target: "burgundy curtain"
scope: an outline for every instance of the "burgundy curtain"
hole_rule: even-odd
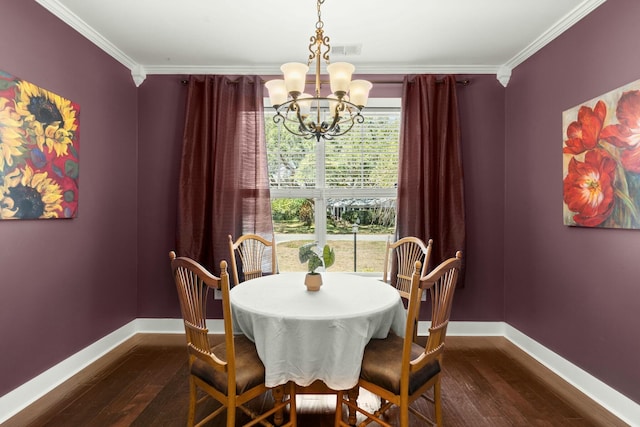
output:
[[[263,84],[258,76],[243,76],[235,78],[229,76],[213,75],[202,77],[191,76],[189,80],[179,186],[178,223],[176,240],[178,255],[191,257],[205,266],[215,274],[219,274],[219,264],[222,259],[229,261],[228,234],[235,239],[244,233],[255,233],[271,237],[273,229],[271,214],[263,108]]]
[[[449,75],[439,79],[432,75],[419,75],[404,77],[402,101],[402,121],[400,137],[397,219],[397,237],[415,236],[424,240],[433,239],[432,255],[429,270],[444,260],[454,256],[457,250],[462,250],[465,258],[465,221],[462,159],[455,76]],[[463,282],[461,274],[458,283],[460,287]]]

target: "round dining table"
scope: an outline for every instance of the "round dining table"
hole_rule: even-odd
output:
[[[266,385],[272,387],[291,381],[303,387],[321,380],[332,390],[348,390],[356,385],[359,377],[364,348],[371,339],[384,339],[391,331],[400,336],[404,335],[406,320],[406,311],[396,289],[377,278],[348,273],[322,272],[323,284],[318,291],[308,291],[304,284],[305,272],[293,272],[265,276],[240,283],[231,290],[230,297],[235,332],[244,334],[256,344],[257,351],[265,367]]]

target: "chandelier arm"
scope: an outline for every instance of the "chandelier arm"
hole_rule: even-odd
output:
[[[343,99],[341,103],[343,108],[339,111],[348,112],[349,116],[342,119],[337,122],[338,125],[344,123],[357,121],[357,123],[364,123],[364,118],[361,114],[362,109],[358,106],[348,101]]]
[[[324,135],[323,136],[324,139],[329,139],[330,140],[335,138],[336,137],[341,136],[347,133],[352,129],[356,122],[352,121],[345,121],[349,125],[345,128],[342,128],[338,125],[334,131],[334,132],[330,134],[328,138]]]
[[[334,121],[332,124],[330,138],[324,138],[327,139],[333,139],[334,137],[343,135],[350,131],[356,123],[360,124],[364,123],[365,118],[361,114],[361,109],[357,106],[347,101],[343,101],[346,105],[344,111],[348,112],[350,116],[345,117],[341,120]],[[348,126],[345,128],[341,128],[340,125],[344,125],[345,124]],[[339,119],[339,113],[336,118]]]
[[[330,123],[324,122],[319,118],[315,121],[310,121],[304,122],[306,117],[302,115],[301,103],[305,102],[336,101],[329,98],[310,98],[290,100],[276,108],[276,114],[273,118],[274,122],[283,124],[286,129],[292,134],[309,139],[315,137],[319,142],[320,138],[327,140],[335,139],[333,137],[344,135],[357,123],[361,124],[365,120],[361,113],[360,107],[344,99],[336,106],[336,111],[331,118]]]
[[[344,118],[342,121],[340,118],[340,112],[344,111],[345,109],[345,101],[343,101],[338,104],[335,109],[335,113],[333,115],[331,123],[326,129],[325,133],[328,134],[333,134],[334,131],[339,124],[347,119],[348,118]],[[349,114],[351,118],[351,113],[349,109]]]
[[[310,139],[315,137],[317,136],[313,133],[303,133],[296,129],[288,126],[286,120],[284,123],[283,121],[283,125],[287,130],[287,131],[294,135],[301,137],[304,139]]]
[[[301,109],[297,108],[294,112],[298,123],[300,132],[304,132],[302,133],[307,134],[310,132],[312,132],[315,130],[312,122],[308,125],[304,122],[304,118],[301,113]]]
[[[297,123],[298,127],[298,135],[301,136],[307,135],[311,129],[304,123],[304,118],[301,113],[302,108],[295,99],[289,106],[287,113],[287,117],[290,112],[293,113],[296,120],[290,120],[290,122]]]
[[[286,120],[285,117],[278,111],[275,112],[277,113],[273,116],[273,120],[275,124],[283,123],[283,125]]]
[[[290,127],[289,124],[293,123],[299,124],[297,120],[295,121],[287,118],[280,113],[282,112],[278,112],[273,118],[275,123],[282,123],[282,124],[288,132],[297,136],[302,137],[305,139],[310,139],[316,135],[310,134],[304,126],[305,132],[302,132],[294,127]]]

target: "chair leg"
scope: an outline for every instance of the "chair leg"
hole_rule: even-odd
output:
[[[407,400],[403,399],[401,400],[400,411],[400,427],[408,427],[409,425],[409,405]]]
[[[297,427],[296,399],[296,385],[292,380],[289,384],[290,391],[289,392],[290,397],[289,420],[289,424],[293,427]]]
[[[347,391],[349,401],[353,403],[357,408],[358,402],[357,402],[359,395],[359,386],[356,385],[355,387]],[[349,405],[348,412],[348,423],[353,426],[355,425],[357,420],[356,415],[357,415],[356,411]]]
[[[336,405],[334,427],[343,426],[355,426],[357,419],[356,420],[357,411],[347,404],[347,398],[350,404],[352,403],[357,405],[357,399],[359,392],[359,387],[356,386],[354,389],[346,390],[338,390],[336,394]],[[348,410],[347,423],[343,419],[344,410],[343,409],[346,405]]]
[[[197,399],[197,390],[195,382],[192,377],[189,380],[190,393],[189,394],[189,410],[188,415],[187,426],[190,427],[194,426],[195,420],[195,411]]]
[[[283,385],[272,388],[271,390],[275,405],[283,404],[282,403],[284,400],[284,387]],[[283,409],[281,408],[275,412],[274,417],[274,424],[277,426],[281,426],[283,422]]]
[[[441,379],[437,378],[434,384],[434,399],[435,413],[436,423],[438,427],[443,425],[442,415],[441,400],[441,393],[440,380]]]
[[[229,398],[227,402],[227,421],[226,426],[229,427],[235,427],[236,417],[236,404],[235,395],[231,396],[229,396]]]
[[[342,411],[343,391],[339,390],[337,393],[336,400],[336,404],[335,417],[334,426],[340,426],[342,422]]]

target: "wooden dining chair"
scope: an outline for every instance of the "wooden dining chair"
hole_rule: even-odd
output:
[[[420,261],[415,262],[411,283],[408,311],[411,319],[420,308],[422,292],[427,292],[432,304],[432,318],[428,337],[424,345],[419,345],[411,339],[415,326],[414,322],[407,322],[404,339],[392,333],[385,339],[372,339],[365,348],[360,376],[357,386],[372,392],[381,398],[381,407],[373,413],[359,407],[355,402],[345,398],[346,391],[338,391],[335,426],[349,426],[342,418],[342,405],[346,405],[367,417],[358,426],[364,426],[374,421],[383,426],[392,427],[386,419],[385,413],[395,406],[399,408],[400,427],[409,427],[409,411],[424,421],[432,425],[442,426],[442,414],[440,378],[445,340],[457,279],[461,265],[462,253],[458,251],[455,257],[444,261],[426,276],[421,276],[422,266]],[[435,420],[409,406],[420,397],[433,404]]]
[[[250,280],[262,276],[267,273],[274,274],[277,272],[277,259],[275,235],[272,234],[271,242],[258,234],[244,234],[235,241],[234,241],[231,235],[228,235],[231,265],[234,281],[234,285],[238,285],[242,281]],[[270,271],[266,271],[262,268],[270,263]],[[270,261],[266,258],[265,253],[271,251]],[[240,275],[238,269],[238,261],[241,268]]]
[[[383,275],[383,281],[394,285],[403,298],[408,299],[410,291],[411,279],[415,262],[420,261],[422,265],[421,275],[424,276],[428,267],[433,243],[432,238],[425,244],[420,238],[409,236],[400,239],[394,242],[387,240]],[[395,271],[395,277],[391,277],[391,271]]]
[[[295,387],[293,383],[270,389],[265,386],[265,370],[256,350],[254,343],[242,334],[234,334],[229,296],[230,287],[226,260],[220,263],[220,278],[213,275],[191,258],[177,257],[175,252],[171,250],[170,255],[172,273],[176,284],[186,334],[188,354],[190,395],[187,425],[192,427],[195,423],[196,405],[210,397],[222,404],[195,425],[202,426],[226,410],[227,415],[226,426],[233,427],[237,426],[236,410],[240,409],[254,420],[259,420],[261,424],[271,426],[267,418],[273,415],[276,425],[296,426],[295,395]],[[220,290],[222,297],[223,320],[225,341],[213,347],[210,346],[208,330],[206,324],[206,307],[209,290]],[[246,403],[269,391],[273,393],[275,402],[272,408],[259,414],[251,410]],[[289,423],[282,424],[283,412],[288,404],[290,408]],[[254,421],[242,425],[255,425]],[[199,391],[206,393],[199,398]]]
[[[416,261],[420,261],[422,265],[421,276],[425,275],[429,264],[432,248],[433,240],[429,239],[426,245],[419,237],[408,236],[393,242],[387,239],[383,277],[384,282],[392,284],[396,288],[403,299],[408,300],[410,291],[411,281],[414,266]],[[419,319],[419,312],[416,312],[416,318],[412,320],[415,324],[414,335],[414,340],[418,339],[418,331],[417,327]],[[391,278],[392,272],[395,272],[395,276]]]

